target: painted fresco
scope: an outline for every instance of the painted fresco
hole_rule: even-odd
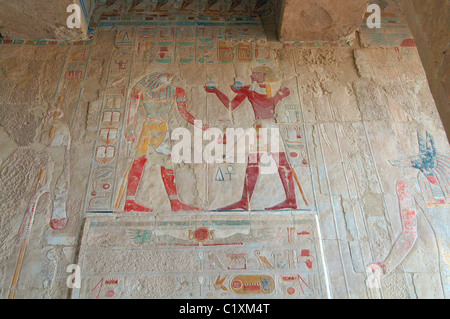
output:
[[[0,156],[0,180],[1,190],[1,241],[8,248],[0,258],[0,297],[67,297],[67,265],[78,264],[83,272],[82,288],[70,290],[71,298],[351,298],[448,298],[448,226],[450,148],[435,107],[416,48],[410,41],[395,1],[383,2],[383,23],[393,25],[381,33],[361,28],[362,47],[350,42],[321,43],[311,42],[282,43],[268,39],[260,16],[280,12],[270,1],[126,1],[100,0],[93,12],[85,1],[87,16],[91,16],[90,39],[75,43],[2,40],[0,48],[0,87],[1,93],[0,135],[4,151]],[[226,132],[239,128],[256,131],[256,142],[240,154],[242,163],[225,156],[208,161],[194,151],[195,144],[203,150],[208,147],[213,129],[219,129],[218,144],[226,150],[238,143]],[[176,160],[174,135],[179,128],[191,133],[193,144],[190,163]],[[272,152],[261,131],[274,128],[278,133],[279,150]]]
[[[148,221],[128,220],[119,224],[100,219],[92,219],[85,229],[86,234],[81,252],[83,269],[88,269],[79,298],[100,299],[134,297],[133,286],[144,284],[148,297],[167,298],[249,298],[253,297],[314,298],[324,298],[327,292],[323,278],[315,217],[297,217],[283,216],[271,217],[269,225],[267,216],[259,216],[250,219],[238,217],[219,217],[206,221],[182,220],[175,217]],[[127,263],[111,265],[107,261],[111,254],[122,260],[146,258],[148,262],[132,269]],[[162,256],[167,256],[171,261],[163,265],[157,261]],[[156,288],[161,285],[165,286],[163,291]],[[106,239],[108,246],[104,245]]]
[[[366,23],[362,24],[360,33],[362,45],[366,47],[415,47],[415,42],[410,31],[401,7],[399,0],[383,0],[381,1],[370,1],[370,3],[379,5],[381,9],[381,28],[368,28]],[[367,13],[365,18],[369,17],[371,13]]]

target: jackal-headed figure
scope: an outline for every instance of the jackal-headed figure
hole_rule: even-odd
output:
[[[184,88],[173,86],[175,75],[167,73],[153,73],[140,80],[134,88],[131,94],[131,99],[128,114],[126,139],[130,142],[136,142],[136,126],[138,110],[141,106],[145,111],[146,117],[141,130],[137,144],[136,155],[128,174],[128,185],[124,210],[127,212],[133,211],[142,212],[151,212],[152,210],[137,203],[135,199],[142,176],[144,168],[146,163],[154,152],[169,155],[170,152],[163,143],[168,137],[168,131],[169,115],[175,103],[178,111],[182,118],[193,125],[196,118],[187,111],[186,94]],[[199,208],[182,203],[179,198],[175,180],[174,170],[161,166],[161,174],[163,182],[171,204],[172,211],[178,211],[182,210],[187,211],[199,210]],[[206,130],[209,126],[203,125],[202,129]]]
[[[450,297],[450,268],[448,262],[448,255],[450,251],[448,245],[450,237],[448,226],[450,220],[448,207],[450,207],[450,156],[438,153],[432,136],[427,132],[425,140],[418,131],[419,154],[400,160],[389,161],[392,165],[398,167],[411,168],[419,170],[416,181],[399,181],[396,186],[402,225],[402,232],[395,242],[387,258],[382,262],[373,263],[367,267],[371,271],[386,276],[394,270],[406,257],[411,251],[415,244],[418,237],[418,231],[417,212],[423,211],[428,222],[433,230],[439,250],[442,285],[446,297]]]
[[[436,147],[432,137],[427,131],[425,140],[419,132],[418,133],[419,154],[411,156],[404,160],[399,160],[391,161],[392,166],[405,167],[410,167],[419,170],[418,175],[418,183],[427,207],[433,206],[450,205],[450,184],[449,180],[450,174],[450,158],[446,155],[437,153]]]

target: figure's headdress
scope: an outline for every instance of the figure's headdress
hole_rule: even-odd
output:
[[[273,97],[272,87],[271,83],[279,81],[278,80],[278,78],[274,71],[268,67],[264,66],[259,66],[252,69],[253,72],[256,72],[264,74],[265,83],[266,87],[265,86],[266,93],[269,98]]]
[[[265,76],[265,81],[266,83],[270,83],[277,82],[278,80],[278,78],[276,74],[271,68],[264,66],[259,66],[252,69],[253,72],[263,73]]]
[[[159,99],[172,99],[174,96],[174,89],[172,86],[168,86],[164,91],[160,91],[157,89],[167,82],[162,82],[164,78],[170,79],[174,77],[174,75],[169,73],[153,73],[143,78],[138,84],[148,88],[151,93],[152,97]]]

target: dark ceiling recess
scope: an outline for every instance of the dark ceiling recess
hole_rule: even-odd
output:
[[[178,8],[179,12],[186,13],[198,13],[218,15],[232,14],[243,15],[261,15],[266,14],[271,11],[272,2],[282,0],[131,0],[103,0],[98,2],[97,6],[107,11],[120,11],[127,7],[128,13],[137,14],[151,14],[157,12],[169,12],[173,13],[173,7]]]

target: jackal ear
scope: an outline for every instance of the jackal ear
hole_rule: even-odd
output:
[[[436,155],[436,149],[435,145],[434,140],[430,133],[427,130],[426,135],[426,139],[427,153],[432,155]]]
[[[417,131],[418,138],[419,150],[420,154],[424,154],[427,153],[427,147],[425,141],[420,133],[420,131]]]

